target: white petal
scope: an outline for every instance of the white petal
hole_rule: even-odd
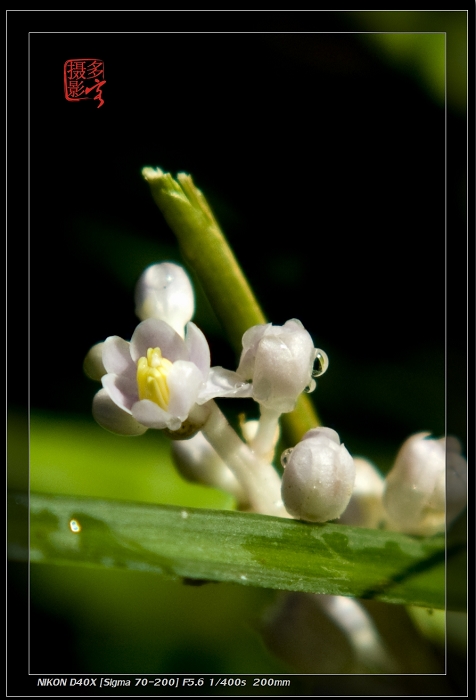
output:
[[[306,332],[303,325],[301,321],[297,319],[291,319],[287,321],[286,321],[284,325],[283,324],[283,329],[289,330],[290,332],[294,333],[297,331],[304,331]]]
[[[208,343],[204,334],[193,322],[187,323],[185,343],[187,348],[189,361],[195,363],[202,373],[204,381],[207,378],[210,367],[210,351]]]
[[[209,400],[217,397],[238,398],[246,398],[252,396],[253,388],[251,384],[244,382],[240,376],[236,373],[218,366],[211,368],[206,383],[200,390],[199,397],[197,403],[202,404]]]
[[[247,330],[244,334],[242,340],[243,349],[246,350],[256,347],[260,340],[272,327],[272,323],[268,323],[264,324],[259,324],[252,327]]]
[[[340,445],[340,437],[336,431],[330,428],[321,426],[317,428],[311,429],[305,433],[301,440],[304,440],[313,437],[317,437],[323,435],[332,440],[337,444]]]
[[[148,428],[163,429],[167,426],[171,418],[170,414],[151,401],[146,399],[136,402],[132,407],[132,414],[137,421]]]
[[[141,276],[137,284],[135,293],[136,313],[142,320],[152,318],[163,320],[175,329],[177,333],[183,337],[185,324],[192,318],[194,311],[194,295],[191,283],[184,269],[173,263],[160,263],[148,267]]]
[[[105,389],[101,389],[94,397],[92,410],[95,420],[104,428],[114,433],[129,436],[135,436],[143,434],[148,429],[143,425],[139,424],[137,420],[130,414],[120,408],[114,403]]]
[[[107,373],[116,374],[125,374],[129,376],[134,376],[136,369],[130,353],[130,343],[117,336],[109,336],[103,344],[102,359]]]
[[[269,324],[259,324],[248,329],[244,334],[242,339],[243,349],[237,371],[243,379],[248,380],[253,379],[254,364],[259,343],[262,337],[266,334],[270,332],[272,328],[272,324],[268,323]]]
[[[137,381],[129,378],[130,377],[113,374],[106,374],[101,380],[104,387],[113,401],[116,405],[130,413],[133,405],[138,399]]]
[[[185,361],[178,361],[173,364],[167,377],[167,382],[170,392],[170,398],[168,410],[171,415],[179,417],[182,423],[187,418],[191,408],[196,403],[199,393],[199,389],[203,382],[203,377],[198,367],[193,363]]]
[[[173,328],[163,321],[155,319],[148,319],[137,326],[133,334],[131,341],[131,356],[135,363],[141,357],[146,357],[148,348],[160,348],[163,357],[173,362],[177,360],[184,360],[188,359],[188,353],[183,339],[175,332]]]

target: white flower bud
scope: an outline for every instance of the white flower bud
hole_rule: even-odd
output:
[[[386,478],[385,489],[383,500],[391,529],[414,535],[430,535],[444,529],[445,517],[445,440],[427,439],[430,433],[419,433],[406,440],[398,453],[393,467]]]
[[[308,432],[295,448],[284,453],[283,467],[285,466],[282,482],[282,498],[286,509],[293,517],[313,522],[324,522],[338,518],[348,505],[353,489],[355,477],[355,468],[353,459],[345,447],[340,441],[338,434],[330,428],[318,428]]]
[[[260,631],[266,645],[272,654],[293,667],[300,673],[315,674],[333,674],[348,673],[354,671],[355,655],[351,641],[345,630],[341,629],[320,605],[320,600],[325,597],[306,593],[289,592],[280,592],[273,606],[266,610],[260,625]]]
[[[447,460],[446,477],[446,521],[448,526],[455,519],[466,506],[467,500],[467,461],[461,454],[461,444],[456,438],[448,436],[446,440],[446,456]]]
[[[340,524],[358,526],[368,528],[378,528],[384,519],[383,497],[384,485],[384,478],[373,464],[366,460],[361,458],[354,458],[354,462],[356,470],[356,475],[354,487],[350,501],[346,509],[340,517]]]
[[[295,667],[300,673],[319,674],[380,673],[393,673],[397,671],[396,665],[378,631],[370,615],[358,600],[338,596],[294,593],[281,593],[273,607],[266,612],[260,630],[269,649],[281,659]]]
[[[200,431],[192,438],[182,441],[173,441],[172,446],[172,457],[177,469],[186,480],[194,483],[198,483],[213,487],[227,492],[234,496],[241,505],[245,503],[244,491],[234,475]]]
[[[83,364],[83,370],[88,377],[96,381],[101,381],[102,377],[107,373],[102,360],[102,354],[104,342],[100,342],[91,347],[87,354]]]
[[[306,389],[311,390],[316,386],[312,377],[322,374],[327,368],[328,361],[325,352],[315,349],[312,339],[299,320],[288,320],[283,326],[274,326],[270,324],[257,325],[247,330],[243,337],[243,349],[237,373],[245,380],[252,380],[254,399],[267,408],[280,413],[292,411],[299,395]],[[317,358],[320,366],[313,372],[314,363]]]
[[[445,482],[447,478],[448,522],[454,519],[466,505],[466,461],[460,454],[460,443],[454,438],[429,439],[429,433],[420,433],[411,437],[404,442],[397,456],[394,466],[387,476],[384,495],[384,505],[389,518],[389,524],[392,529],[414,535],[429,536],[445,530]]]
[[[149,266],[142,274],[136,286],[135,297],[137,316],[142,320],[153,318],[165,321],[183,338],[185,325],[192,319],[194,312],[194,295],[191,283],[184,269],[178,265],[166,262]]]

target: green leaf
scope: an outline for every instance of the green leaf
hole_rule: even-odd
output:
[[[112,567],[147,571],[171,577],[229,582],[267,588],[341,595],[442,609],[445,603],[445,560],[444,537],[421,539],[396,533],[330,524],[311,524],[255,514],[135,503],[32,493],[30,497],[30,561],[41,563]],[[10,524],[10,554],[12,559],[25,560],[28,554],[26,543],[21,540],[22,524],[27,516],[28,500],[25,494],[14,493],[9,496]]]

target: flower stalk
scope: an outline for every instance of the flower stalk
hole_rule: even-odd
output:
[[[280,494],[281,485],[279,476],[271,464],[259,459],[239,437],[229,424],[226,418],[213,399],[205,405],[210,412],[208,417],[201,429],[205,437],[232,472],[245,491],[252,510],[258,513],[283,517],[290,517],[284,508]],[[192,410],[191,419],[195,417]],[[198,407],[202,410],[206,407]]]

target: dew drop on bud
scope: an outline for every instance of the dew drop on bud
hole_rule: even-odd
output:
[[[315,360],[315,366],[312,372],[312,376],[316,377],[320,376],[325,373],[328,368],[329,364],[328,356],[324,351],[320,349],[316,349]]]
[[[316,386],[316,381],[313,379],[312,378],[310,382],[308,385],[304,390],[305,393],[311,393],[315,390]]]
[[[289,458],[294,448],[289,448],[284,451],[283,452],[281,456],[281,464],[283,468],[285,468],[289,460]]]

